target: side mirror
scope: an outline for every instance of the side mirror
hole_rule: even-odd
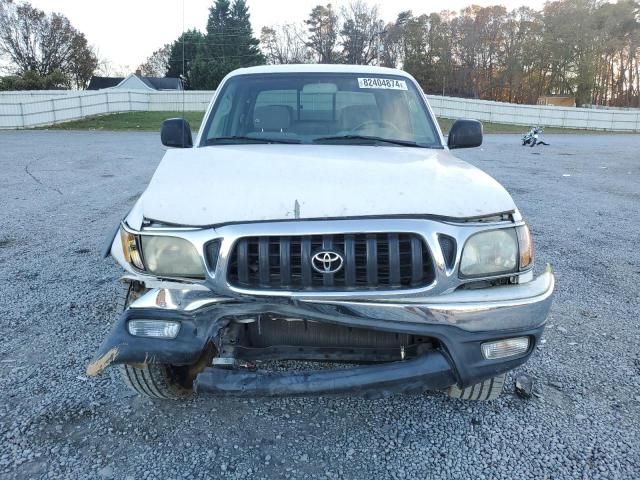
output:
[[[182,118],[174,118],[163,121],[161,129],[161,141],[164,146],[180,148],[189,148],[193,146],[191,128],[188,122]]]
[[[482,123],[476,120],[468,120],[464,119],[455,121],[450,130],[447,143],[450,149],[468,148],[477,147],[482,145],[483,135],[483,130]]]

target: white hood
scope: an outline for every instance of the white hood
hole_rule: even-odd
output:
[[[162,222],[188,226],[202,226],[234,222],[395,215],[431,215],[458,218],[476,217],[515,210],[513,200],[500,184],[484,172],[456,158],[446,151],[405,147],[258,144],[168,150],[138,204],[144,217]]]

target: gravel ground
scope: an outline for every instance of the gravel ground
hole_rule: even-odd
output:
[[[557,293],[543,344],[528,364],[517,371],[535,377],[539,395],[525,401],[514,394],[512,377],[503,396],[495,402],[474,404],[446,399],[443,395],[399,396],[374,401],[357,398],[260,399],[244,401],[199,397],[184,403],[153,403],[129,393],[113,368],[99,378],[87,379],[83,370],[117,314],[114,308],[119,267],[98,257],[105,237],[140,194],[162,155],[158,134],[26,131],[0,133],[0,473],[0,478],[464,478],[568,478],[591,479],[640,478],[640,335],[638,327],[640,267],[640,184],[640,135],[547,135],[550,146],[533,149],[519,146],[518,135],[488,136],[482,149],[460,151],[459,155],[491,173],[509,189],[531,226],[536,244],[538,271],[549,261],[557,272]]]

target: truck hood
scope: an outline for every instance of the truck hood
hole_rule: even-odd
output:
[[[208,147],[167,151],[136,208],[143,217],[166,223],[189,226],[217,225],[233,222],[401,215],[429,215],[456,218],[477,217],[516,210],[514,202],[504,188],[486,173],[458,159],[445,150],[404,147],[336,145],[294,145],[258,144]]]

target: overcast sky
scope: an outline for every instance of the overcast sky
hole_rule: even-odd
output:
[[[183,0],[29,0],[31,4],[47,12],[56,11],[65,14],[75,27],[83,32],[102,58],[106,59],[117,69],[133,69],[142,62],[155,50],[177,38],[182,31],[182,20]],[[254,32],[258,38],[261,26],[288,23],[298,23],[304,20],[315,5],[329,3],[329,0],[248,0]],[[399,11],[410,10],[418,14],[446,9],[457,10],[472,3],[484,6],[500,3],[510,9],[525,3],[520,0],[449,0],[445,2],[418,0],[382,0],[377,2],[380,12],[385,21],[393,21]],[[204,31],[209,8],[214,0],[184,0],[185,24],[186,29],[194,27]],[[532,8],[540,8],[544,0],[534,0],[526,3]],[[332,4],[339,7],[349,2],[343,0],[333,0]]]

